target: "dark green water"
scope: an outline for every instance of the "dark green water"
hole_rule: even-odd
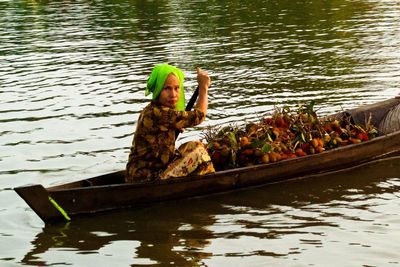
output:
[[[0,0],[0,265],[87,266],[173,265],[242,266],[333,266],[336,260],[340,266],[400,266],[400,248],[399,185],[400,170],[397,161],[376,164],[369,168],[315,181],[290,183],[179,203],[169,203],[139,210],[124,211],[79,219],[67,225],[46,227],[14,192],[13,187],[30,183],[53,185],[124,168],[138,115],[149,99],[144,97],[145,82],[154,64],[168,62],[181,67],[186,73],[186,90],[188,99],[195,86],[195,67],[199,66],[209,71],[213,81],[210,97],[209,117],[204,124],[183,134],[179,142],[201,138],[202,127],[255,120],[278,105],[295,105],[315,99],[321,115],[389,98],[400,94],[400,6],[398,1],[107,1],[46,1]]]

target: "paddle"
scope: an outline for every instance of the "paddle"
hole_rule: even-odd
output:
[[[189,111],[193,108],[194,104],[196,101],[199,94],[199,88],[197,85],[197,87],[193,93],[193,94],[190,99],[187,105],[186,106],[185,111]],[[180,130],[176,130],[176,131],[175,135],[176,133],[175,140],[176,140],[178,136],[182,131]]]
[[[193,107],[196,100],[199,94],[199,87],[198,85],[194,92],[187,105],[185,109],[185,111],[190,111]]]

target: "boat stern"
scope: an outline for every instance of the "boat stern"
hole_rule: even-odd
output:
[[[64,220],[69,220],[68,216],[49,194],[49,193],[43,186],[38,184],[28,185],[14,188],[14,190],[29,206],[45,223],[49,223],[62,220],[64,217]]]

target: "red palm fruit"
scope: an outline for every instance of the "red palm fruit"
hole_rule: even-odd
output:
[[[269,153],[269,158],[270,162],[276,162],[277,160],[277,156],[276,158],[277,153],[273,152]]]
[[[317,139],[317,140],[320,147],[323,147],[324,145],[324,141],[320,138]]]
[[[249,145],[250,143],[248,137],[244,136],[240,138],[240,145],[241,147],[245,147]]]
[[[255,149],[254,152],[254,156],[258,158],[261,158],[263,156],[263,152],[259,149]]]
[[[295,151],[296,155],[300,157],[300,156],[304,156],[307,155],[301,148],[297,148],[299,149],[295,149],[297,150]]]
[[[282,127],[282,126],[285,122],[284,121],[281,117],[277,117],[279,118],[276,118],[275,122],[278,127]]]
[[[354,144],[362,142],[361,141],[361,140],[356,138],[349,138],[350,143]]]
[[[323,127],[326,132],[329,133],[333,131],[332,126],[329,124],[325,124]]]
[[[219,151],[214,151],[212,154],[212,161],[216,163],[220,162],[220,158],[221,156]]]
[[[283,116],[283,119],[286,124],[290,124],[290,122],[291,120],[289,115],[287,114]]]
[[[338,131],[336,130],[340,129],[340,125],[338,121],[337,120],[333,120],[335,121],[332,121],[330,125],[331,125],[331,127],[334,131]]]
[[[324,138],[323,142],[326,143],[330,142],[331,140],[331,136],[329,134],[325,134],[324,137]]]
[[[254,153],[253,149],[246,149],[242,151],[242,155],[243,154],[248,156],[253,154]]]
[[[215,150],[220,149],[221,146],[218,142],[214,141],[212,145]]]
[[[264,123],[269,124],[267,125],[272,125],[273,123],[273,122],[272,118],[269,117],[264,119]]]
[[[270,161],[270,159],[269,154],[264,154],[262,157],[262,162],[265,163],[269,163]]]
[[[319,146],[315,149],[317,153],[322,153],[325,149],[321,146]]]
[[[285,160],[289,158],[289,155],[285,153],[284,152],[281,156],[281,160]]]
[[[309,150],[310,146],[310,144],[308,143],[302,143],[300,146],[300,148],[304,151],[305,151]]]
[[[336,140],[336,143],[340,145],[344,143],[343,139],[339,137],[335,137],[334,140],[335,142]]]
[[[313,138],[311,142],[312,146],[315,148],[319,146],[319,142],[318,142],[317,138]]]
[[[332,142],[331,143],[335,146],[339,143],[336,141],[338,140],[334,139],[330,141]]]

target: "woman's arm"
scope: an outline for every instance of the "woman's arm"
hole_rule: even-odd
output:
[[[200,110],[201,111],[206,115],[208,107],[208,88],[209,88],[211,84],[211,80],[207,72],[202,70],[199,68],[197,68],[197,78],[199,89],[199,96],[195,106],[195,108]]]
[[[184,128],[191,127],[195,126],[204,121],[207,111],[208,107],[208,89],[211,83],[211,80],[207,72],[204,71],[197,67],[197,78],[199,89],[199,95],[194,110],[190,111],[177,111],[168,107],[155,107],[153,112],[155,116],[155,124],[163,131],[172,128],[180,130]]]
[[[190,111],[178,111],[174,109],[167,107],[155,107],[153,112],[154,120],[153,126],[154,125],[162,131],[166,131],[171,128],[180,130],[184,128],[191,127],[195,126],[201,123],[205,118],[204,112],[199,109],[197,109]]]

